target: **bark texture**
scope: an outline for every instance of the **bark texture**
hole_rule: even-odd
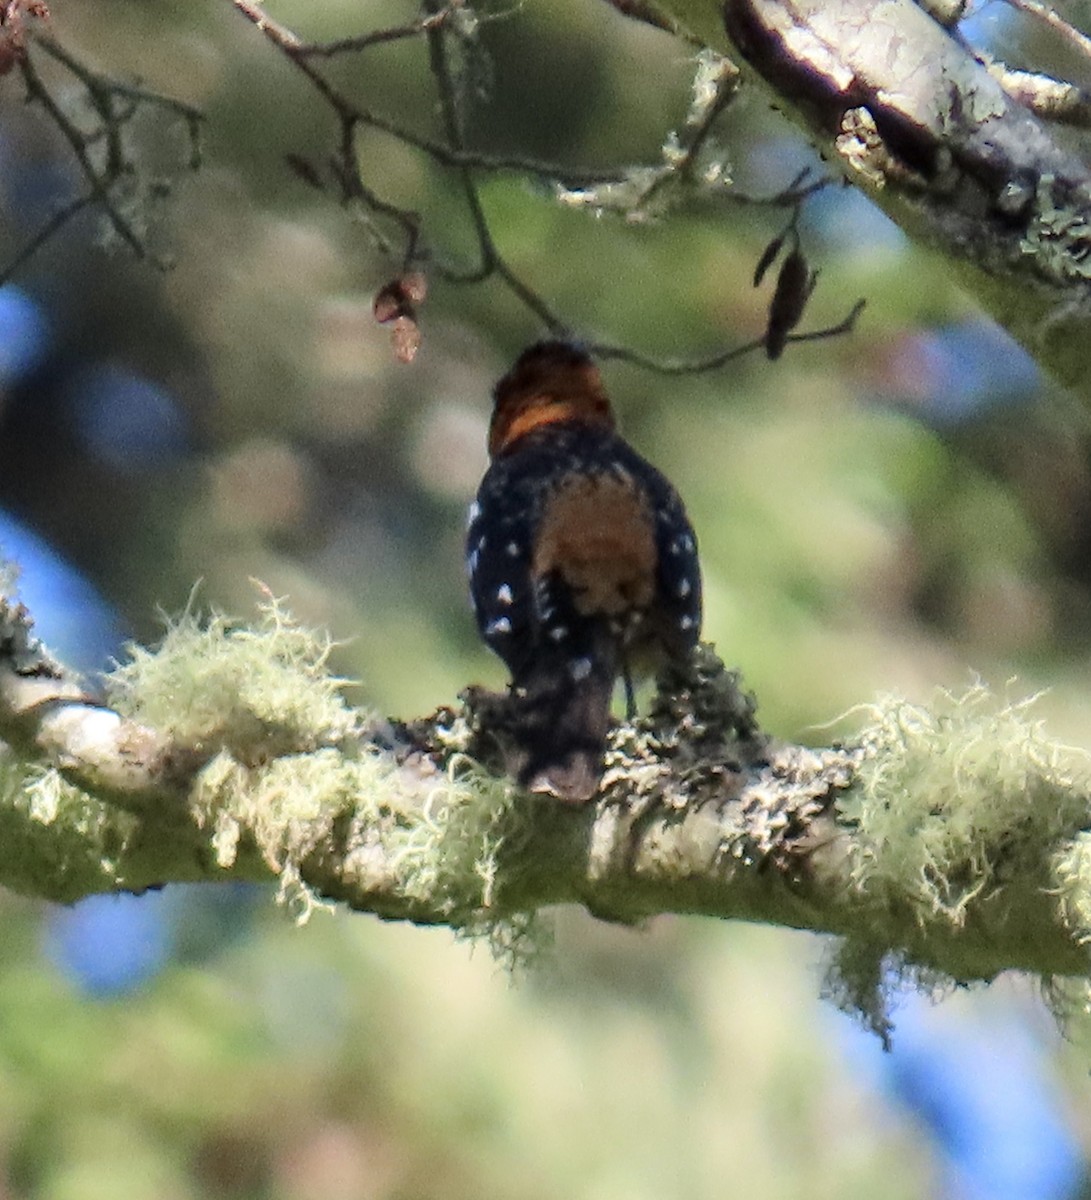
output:
[[[846,744],[817,749],[774,742],[756,724],[753,701],[707,646],[686,667],[665,678],[649,716],[613,731],[600,798],[579,806],[521,793],[497,770],[504,754],[504,697],[470,692],[462,705],[411,723],[390,723],[350,707],[324,666],[329,644],[294,626],[273,603],[256,629],[184,618],[154,652],[138,650],[96,697],[35,642],[25,610],[5,601],[0,615],[0,883],[28,894],[68,902],[98,891],[137,891],[176,880],[273,880],[301,912],[331,899],[387,919],[446,924],[512,946],[541,908],[577,902],[604,919],[633,923],[666,911],[759,921],[839,935],[845,940],[834,990],[884,1032],[880,982],[891,966],[953,981],[987,980],[1009,967],[1053,977],[1091,975],[1091,769],[1086,756],[1053,744],[1020,705],[1001,705],[982,691],[938,699],[934,710],[891,700]]]
[[[1082,143],[1061,122],[1078,120],[1085,99],[1078,89],[1013,71],[975,55],[960,37],[947,6],[904,0],[723,0],[659,0],[660,15],[742,65],[749,80],[766,91],[776,105],[802,125],[826,160],[882,207],[910,235],[947,259],[960,284],[1058,380],[1091,399],[1091,357],[1084,351],[1091,333],[1091,258],[1091,180]]]

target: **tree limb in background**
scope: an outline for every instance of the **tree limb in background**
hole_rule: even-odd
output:
[[[448,4],[426,0],[420,20],[405,26],[328,43],[309,42],[269,16],[257,0],[230,0],[233,5],[267,37],[305,77],[334,115],[338,126],[337,151],[331,163],[344,203],[362,210],[376,247],[395,260],[396,275],[380,291],[396,286],[400,278],[423,269],[449,284],[478,285],[496,278],[553,336],[574,337],[578,333],[511,264],[498,246],[480,196],[478,174],[515,173],[530,176],[554,189],[563,203],[597,212],[612,211],[638,221],[684,192],[714,189],[728,182],[721,163],[699,164],[715,123],[734,95],[738,73],[723,58],[705,53],[697,63],[692,104],[681,133],[667,138],[661,163],[650,167],[586,169],[516,156],[496,156],[474,151],[467,144],[460,102],[461,82],[448,44],[451,39],[467,40],[466,23],[473,20],[469,6],[460,0]],[[437,249],[435,237],[426,237],[419,214],[383,199],[374,180],[365,179],[354,141],[359,128],[376,129],[425,155],[437,165],[454,172],[477,242],[478,261],[468,266],[452,263]],[[355,103],[332,84],[313,60],[415,36],[425,39],[443,127],[443,141],[427,137],[382,114]],[[712,371],[766,346],[764,336],[693,359],[663,359],[611,343],[585,340],[588,350],[600,358],[622,360],[662,374],[673,375]],[[859,301],[842,321],[823,329],[787,336],[790,342],[838,336],[851,330],[864,306]],[[763,200],[739,196],[739,202],[797,206],[823,185],[822,181]],[[310,160],[293,154],[290,165],[306,181],[321,187],[321,173]],[[400,242],[389,239],[383,229],[391,225],[400,233]]]
[[[1091,39],[1064,19],[1053,7],[1037,0],[1005,0],[1011,7],[1024,12],[1042,22],[1062,37],[1086,59],[1091,61]]]
[[[1026,72],[1006,91],[1004,72],[980,59],[957,33],[964,5],[918,4],[908,0],[664,0],[655,7],[718,52],[730,54],[785,109],[805,127],[819,151],[914,237],[946,257],[961,284],[1059,380],[1091,396],[1091,358],[1083,351],[1091,336],[1091,236],[1091,169],[1055,137],[1053,125],[1035,112],[1081,115],[1081,97],[1061,86],[1051,101],[1044,76],[1033,86]],[[1024,2],[1016,6],[1039,14],[1045,7]]]
[[[975,52],[958,33],[965,3],[902,0],[649,0],[615,7],[739,62],[805,125],[820,151],[915,237],[943,253],[966,288],[1059,380],[1091,394],[1091,367],[1083,348],[1091,334],[1089,239],[1091,224],[1091,172],[1084,161],[1054,137],[1056,124],[1087,125],[1089,105],[1082,89],[1031,71],[1015,70]],[[366,214],[378,244],[394,256],[399,274],[419,264],[450,282],[480,282],[494,276],[551,331],[568,331],[566,322],[504,259],[477,201],[478,263],[465,267],[448,261],[424,240],[419,215],[383,199],[374,181],[362,180],[354,144],[358,128],[379,129],[458,174],[468,204],[477,172],[516,171],[562,183],[571,195],[636,196],[635,214],[680,184],[708,182],[695,167],[719,108],[736,86],[731,69],[717,101],[706,108],[708,124],[688,120],[679,138],[664,145],[664,163],[654,167],[592,171],[472,151],[448,123],[445,138],[428,138],[348,99],[322,72],[318,63],[406,39],[426,40],[438,96],[445,112],[459,86],[456,74],[440,69],[448,40],[471,37],[472,15],[463,3],[436,4],[414,21],[325,43],[309,43],[266,15],[255,0],[230,0],[302,72],[333,113],[339,129],[334,171],[344,200]],[[121,135],[137,105],[173,103],[99,76],[28,25],[29,53],[14,56],[29,90],[68,140],[90,188],[47,219],[16,263],[92,202],[104,210],[113,233],[139,255],[149,256],[145,240],[125,201],[134,166]],[[60,106],[34,64],[39,45],[79,80],[99,125],[83,131]],[[1091,40],[1033,0],[1011,0],[1013,7],[1053,29],[1081,54]],[[648,364],[649,357],[614,346],[597,346],[599,354]],[[684,367],[692,370],[728,360],[741,348],[733,347]],[[297,171],[320,183],[322,173],[296,154]],[[197,145],[195,112],[175,104]]]
[[[603,919],[632,923],[665,912],[742,919],[836,934],[845,939],[827,989],[886,1036],[884,981],[893,972],[955,982],[986,980],[1011,967],[1053,979],[1091,977],[1091,759],[1050,741],[1022,704],[1001,704],[981,690],[940,698],[932,711],[893,698],[868,711],[865,727],[846,744],[817,749],[774,742],[754,720],[754,701],[706,646],[685,669],[665,678],[649,715],[613,731],[599,801],[579,807],[521,794],[495,770],[504,736],[504,697],[470,692],[462,706],[410,723],[387,723],[350,706],[326,666],[330,643],[294,625],[271,599],[257,628],[184,616],[155,652],[134,648],[131,661],[107,678],[101,701],[40,647],[24,608],[4,599],[0,611],[0,838],[0,883],[30,895],[69,902],[95,892],[138,891],[170,881],[272,880],[302,912],[331,899],[380,916],[485,935],[516,955],[536,914],[549,905],[578,902]]]
[[[357,212],[377,249],[394,260],[395,276],[385,286],[423,271],[453,285],[479,285],[495,279],[554,336],[574,336],[574,329],[509,262],[495,239],[480,196],[477,177],[483,173],[520,173],[550,186],[565,203],[641,220],[692,193],[730,193],[725,166],[709,149],[715,123],[733,96],[739,79],[733,65],[713,54],[698,56],[691,107],[680,132],[668,135],[660,164],[647,167],[584,169],[517,156],[495,156],[472,150],[467,142],[460,100],[464,82],[455,56],[474,40],[476,19],[463,1],[428,0],[416,21],[327,42],[308,42],[269,15],[256,0],[230,1],[301,72],[335,120],[335,151],[327,164],[343,204]],[[155,108],[184,123],[190,141],[190,169],[199,168],[201,114],[186,103],[98,74],[46,32],[33,32],[21,22],[11,63],[21,71],[29,100],[39,105],[70,146],[88,189],[56,210],[0,272],[0,283],[7,279],[72,218],[89,207],[101,212],[114,236],[136,256],[165,268],[169,263],[151,251],[146,233],[145,197],[161,185],[145,180],[130,137],[130,123],[142,109]],[[416,212],[383,198],[381,181],[365,178],[355,144],[360,129],[374,129],[410,147],[454,174],[474,230],[479,261],[467,265],[448,260]],[[430,138],[379,112],[356,103],[334,85],[319,63],[408,39],[424,40],[442,119],[443,138]],[[587,344],[598,357],[621,359],[667,375],[711,371],[767,345],[763,336],[692,359],[662,359],[607,342]],[[71,104],[59,100],[60,86],[39,71],[38,58],[51,59],[78,82],[91,122],[73,117]],[[324,191],[326,172],[311,155],[295,152],[286,156],[289,169],[310,185]],[[823,181],[763,199],[731,195],[735,201],[798,207]],[[853,327],[862,305],[857,304],[842,322],[803,334],[790,334],[788,341],[838,336]],[[396,355],[407,362],[414,356],[402,344]]]

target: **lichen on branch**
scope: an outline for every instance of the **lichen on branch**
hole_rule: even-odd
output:
[[[1091,977],[1091,757],[1051,740],[1026,702],[999,701],[979,685],[923,708],[892,697],[867,708],[864,726],[844,743],[815,749],[776,741],[757,724],[753,700],[707,645],[664,678],[648,715],[615,727],[599,799],[581,807],[523,794],[503,775],[503,698],[470,689],[461,703],[412,722],[390,722],[348,703],[346,683],[329,672],[331,643],[294,622],[269,595],[254,626],[186,612],[155,649],[134,648],[97,696],[42,650],[20,605],[0,602],[0,845],[0,882],[29,894],[67,901],[95,892],[137,890],[173,881],[241,879],[272,881],[300,917],[333,900],[364,912],[486,936],[509,957],[531,945],[538,914],[552,905],[577,902],[604,919],[636,924],[664,911],[751,920],[835,934],[842,939],[826,990],[887,1035],[886,993],[897,975],[927,987],[988,979],[1010,967],[1053,979]]]
[[[909,0],[657,0],[653,6],[660,26],[679,27],[703,46],[728,57],[742,69],[742,84],[756,88],[802,127],[818,152],[914,238],[945,257],[960,284],[1059,381],[1086,396],[1091,393],[1086,345],[1090,324],[1087,301],[1087,230],[1091,224],[1091,177],[1084,154],[1072,152],[1073,128],[1087,125],[1084,93],[1041,74],[1018,72],[974,49],[958,27],[965,10]],[[1091,42],[1066,25],[1082,55]],[[1048,6],[1023,3],[1017,7],[1045,16]]]

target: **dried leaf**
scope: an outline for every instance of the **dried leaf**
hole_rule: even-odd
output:
[[[427,278],[422,272],[410,272],[389,281],[377,293],[373,302],[373,315],[379,324],[393,323],[392,336],[392,346],[396,360],[405,363],[413,362],[421,343],[421,334],[417,320],[416,306],[425,299],[427,292]]]
[[[816,282],[817,274],[811,274],[801,249],[797,246],[786,258],[779,272],[775,291],[770,305],[765,344],[767,356],[772,360],[778,359],[786,344],[789,333],[795,328],[802,316],[807,302]]]
[[[26,59],[26,19],[49,20],[51,15],[45,0],[0,0],[0,75],[7,74],[19,63]]]
[[[402,276],[400,281],[403,293],[410,304],[417,305],[423,302],[427,295],[427,278],[423,272],[409,272]]]
[[[373,303],[373,314],[376,321],[381,324],[385,324],[395,320],[406,312],[406,303],[399,280],[395,279],[384,285],[375,296]]]
[[[407,364],[413,361],[420,347],[422,338],[420,330],[413,317],[402,315],[395,320],[392,333],[392,345],[395,358],[399,361]]]

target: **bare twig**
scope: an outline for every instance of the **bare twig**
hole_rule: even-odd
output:
[[[441,166],[454,169],[465,167],[496,173],[521,173],[547,180],[562,179],[574,184],[604,182],[617,176],[617,170],[570,167],[519,155],[491,155],[453,146],[422,135],[370,109],[355,104],[337,90],[314,65],[306,61],[309,57],[322,55],[324,44],[306,42],[284,26],[270,18],[256,0],[229,0],[248,19],[301,70],[342,121],[374,129],[426,154]],[[437,18],[449,10],[442,9],[433,14],[436,19],[423,19],[419,23],[419,34],[426,34],[444,23]],[[363,36],[390,41],[389,30]],[[403,31],[408,27],[399,27],[398,36],[410,36]]]
[[[663,376],[676,376],[709,373],[718,370],[732,362],[766,347],[767,334],[753,340],[699,359],[688,360],[662,359],[632,349],[604,343],[587,343],[588,352],[599,359],[626,362]],[[866,301],[862,299],[857,301],[846,317],[835,325],[804,333],[790,333],[785,340],[794,343],[822,340],[847,334],[853,331],[857,321],[866,306]]]
[[[147,89],[132,83],[108,77],[95,72],[70,53],[51,36],[38,34],[34,43],[64,66],[81,82],[92,97],[107,99],[116,96],[128,99],[136,106],[143,104],[159,108],[180,118],[186,126],[191,142],[191,164],[200,165],[200,135],[205,115],[197,107],[173,97]]]
[[[858,319],[866,306],[866,300],[858,299],[846,317],[839,323],[819,330],[803,333],[789,335],[787,340],[791,342],[803,342],[821,340],[843,335],[852,332]]]
[[[518,156],[492,156],[467,147],[460,110],[461,79],[449,53],[450,38],[467,37],[467,21],[453,20],[459,0],[428,0],[416,21],[328,42],[308,42],[266,12],[258,0],[231,0],[232,4],[291,61],[334,114],[339,132],[331,164],[344,204],[354,210],[381,252],[398,260],[401,273],[426,263],[432,273],[451,284],[476,284],[495,278],[554,335],[571,335],[572,328],[503,256],[484,210],[477,179],[477,172],[518,172],[573,185],[625,184],[625,176],[614,170],[585,170]],[[19,61],[29,99],[40,104],[68,144],[85,179],[87,191],[55,212],[28,241],[0,276],[5,279],[75,215],[91,205],[101,208],[116,236],[137,256],[165,266],[149,249],[138,219],[130,215],[131,193],[140,171],[127,143],[127,128],[143,106],[156,107],[184,122],[189,135],[191,169],[201,165],[201,113],[189,104],[95,72],[48,34],[37,35],[36,50],[49,57],[79,82],[94,119],[90,127],[68,115],[28,52]],[[469,267],[446,260],[425,242],[420,214],[386,199],[361,174],[355,144],[360,128],[375,129],[414,148],[457,174],[474,233],[479,260]],[[442,115],[443,138],[430,138],[354,101],[339,90],[314,62],[413,37],[425,39]],[[726,60],[706,52],[699,58],[691,108],[681,131],[664,150],[664,161],[637,196],[636,207],[646,206],[670,184],[691,183],[716,121],[734,93],[738,71]],[[699,363],[665,362],[606,343],[597,348],[602,356],[623,358],[670,374],[712,369],[763,345],[762,341],[728,349]],[[803,175],[767,204],[797,206],[823,183],[806,184]],[[299,171],[321,186],[321,176],[307,163]],[[756,203],[756,198],[736,194],[739,202]],[[832,336],[840,327],[813,336]]]
[[[448,148],[457,153],[464,149],[462,118],[458,108],[455,83],[448,58],[444,30],[438,25],[434,25],[426,32],[430,67],[437,86],[444,129]],[[472,272],[471,277],[475,282],[487,278],[495,271],[499,256],[491,236],[491,232],[483,210],[471,167],[463,163],[456,169],[481,252],[481,265],[477,272]],[[427,6],[434,16],[443,10],[436,0],[426,0]]]
[[[645,0],[606,0],[610,5],[626,18],[640,22],[675,36],[683,37],[694,46],[701,46],[699,40],[689,35],[685,35],[678,23]]]
[[[326,43],[299,43],[298,52],[306,57],[321,57],[330,58],[343,53],[354,53],[374,46],[419,36],[447,20],[452,10],[445,7],[408,24],[341,39]]]
[[[146,258],[147,251],[142,239],[114,202],[111,192],[122,172],[115,143],[112,148],[105,168],[100,170],[93,162],[88,151],[88,137],[68,116],[47,87],[28,56],[20,65],[29,100],[39,103],[70,146],[89,187],[89,198],[100,205],[118,236],[127,244],[137,258]]]
[[[596,189],[624,191],[627,213],[648,205],[666,186],[691,183],[716,121],[736,91],[739,73],[727,60],[706,53],[699,59],[691,108],[682,131],[634,196],[631,182],[640,172],[581,170],[521,157],[486,155],[467,147],[461,113],[459,79],[450,58],[448,40],[458,34],[450,18],[455,8],[448,0],[425,0],[422,16],[413,23],[327,43],[310,43],[267,14],[258,0],[231,0],[232,4],[268,38],[308,80],[336,116],[339,132],[333,168],[344,203],[356,208],[378,250],[398,260],[399,272],[414,270],[420,263],[449,284],[477,285],[495,278],[556,337],[573,335],[570,326],[507,261],[495,239],[478,189],[477,172],[519,172],[588,192],[568,191],[572,204],[585,194],[591,207],[597,207]],[[362,178],[355,143],[359,128],[378,130],[427,155],[432,161],[455,172],[473,230],[479,261],[467,267],[442,258],[425,240],[419,214],[386,200]],[[347,98],[311,60],[418,35],[427,41],[429,64],[438,97],[443,140],[431,139]],[[589,348],[601,357],[626,360],[664,374],[696,373],[717,368],[766,344],[764,337],[695,362],[662,360],[614,345],[594,342]],[[827,181],[808,182],[806,170],[778,195],[764,200],[740,194],[731,197],[742,203],[798,207]],[[809,335],[791,335],[790,341],[835,335],[853,327],[860,305],[844,323]],[[397,226],[401,237],[392,242],[383,227]]]
[[[740,81],[738,69],[728,60],[705,51],[699,56],[691,109],[681,133],[673,135],[669,147],[664,147],[664,165],[631,207],[634,215],[649,207],[658,194],[668,187],[692,185],[699,160],[710,138],[716,122],[737,94]],[[712,169],[710,182],[728,183],[728,179],[720,163]]]
[[[724,161],[711,160],[699,171],[716,122],[737,93],[740,81],[739,71],[729,60],[706,49],[697,56],[689,111],[680,130],[672,130],[662,146],[660,161],[654,165],[631,168],[599,184],[558,188],[558,199],[567,206],[589,210],[596,214],[615,213],[632,222],[639,222],[662,212],[674,197],[731,196],[730,174]]]
[[[442,35],[452,8],[436,3],[418,22],[332,43],[309,43],[268,15],[256,0],[231,0],[235,7],[269,38],[306,77],[335,114],[340,128],[334,170],[345,203],[358,206],[363,212],[392,222],[401,228],[404,240],[398,252],[375,222],[367,222],[370,234],[381,252],[400,259],[400,270],[410,269],[415,261],[427,261],[432,271],[451,284],[475,284],[497,274],[526,306],[556,331],[562,326],[541,300],[510,269],[499,256],[481,206],[473,175],[474,170],[530,174],[542,179],[589,183],[609,178],[614,173],[571,168],[518,156],[492,156],[468,150],[458,125],[455,85],[446,56]],[[355,148],[356,131],[361,127],[378,130],[427,155],[435,162],[459,174],[481,255],[481,262],[468,270],[445,261],[424,242],[419,215],[384,199],[361,179]],[[351,102],[308,60],[413,36],[428,38],[430,60],[440,95],[446,140],[430,139],[370,109]]]
[[[748,193],[734,188],[724,194],[730,202],[744,206],[752,206],[766,208],[793,208],[799,210],[808,199],[832,185],[834,181],[827,176],[811,179],[814,170],[808,166],[801,169],[787,186],[773,195]]]
[[[139,176],[136,160],[126,141],[129,126],[142,107],[157,108],[185,124],[189,142],[188,169],[197,169],[201,163],[201,112],[189,104],[100,74],[83,63],[47,34],[39,33],[18,61],[28,101],[39,105],[67,143],[82,173],[87,191],[68,202],[50,217],[0,272],[0,278],[7,279],[78,212],[95,205],[102,211],[113,231],[135,256],[164,269],[168,264],[150,251],[143,234],[126,210],[129,198],[121,193]],[[70,115],[36,65],[35,58],[40,53],[54,60],[78,82],[92,113],[93,123],[86,128]]]
[[[24,264],[66,224],[80,212],[95,202],[96,198],[93,193],[78,196],[61,208],[39,228],[39,229],[0,270],[0,285],[6,284]]]
[[[477,283],[496,275],[518,299],[544,323],[551,333],[560,334],[567,332],[564,324],[535,291],[515,273],[504,259],[496,245],[482,205],[472,167],[463,164],[458,170],[461,186],[477,239],[481,260],[479,266],[457,280],[464,283]],[[465,148],[461,117],[458,109],[456,85],[447,53],[444,29],[437,25],[428,30],[429,60],[438,91],[444,128],[449,147],[460,153]],[[441,10],[438,5],[431,10],[438,14]],[[437,4],[437,0],[425,0],[430,5]]]

